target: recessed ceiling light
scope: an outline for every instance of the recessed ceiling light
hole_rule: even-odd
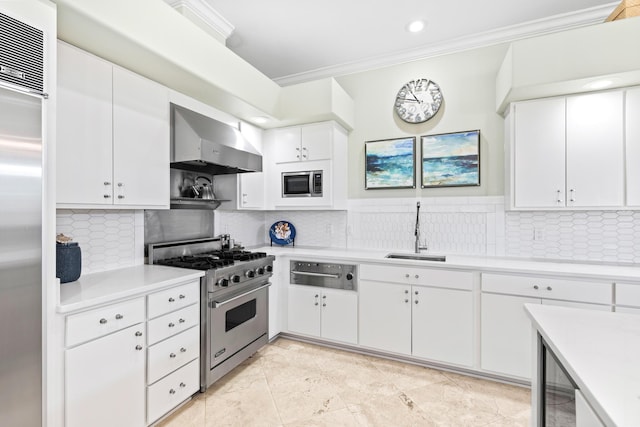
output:
[[[420,20],[419,20],[411,22],[407,27],[407,31],[414,33],[419,32],[423,30],[425,26],[424,22]]]
[[[590,89],[602,89],[607,87],[613,84],[613,80],[604,79],[602,80],[597,80],[589,83],[585,85],[585,88]]]
[[[257,116],[251,118],[251,121],[257,124],[264,124],[270,121],[269,120],[267,117],[263,116]]]

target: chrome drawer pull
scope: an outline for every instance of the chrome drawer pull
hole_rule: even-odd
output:
[[[123,315],[121,314],[116,314],[115,319],[119,320],[123,319]]]
[[[536,291],[537,289],[538,291],[539,287],[538,285],[534,285],[533,287]]]
[[[186,387],[186,384],[182,382],[180,384],[181,389],[182,388]]]
[[[176,354],[174,353],[170,353],[169,357],[171,358],[175,358],[176,356]]]
[[[135,349],[138,350],[142,350],[142,346],[140,345],[136,345]]]
[[[547,286],[547,290],[550,291],[552,291],[552,287],[551,286]]]
[[[176,325],[173,323],[169,323],[168,326],[170,328],[172,328]]]
[[[168,302],[173,303],[171,302],[175,302],[175,300],[172,296],[171,298],[169,298]]]
[[[171,394],[175,394],[177,392],[173,389],[170,389],[169,393]]]
[[[185,297],[185,295],[181,294],[179,295],[179,299],[184,299]]]
[[[179,323],[185,323],[185,319],[181,318],[179,319]]]
[[[142,336],[142,332],[138,331],[136,331],[135,336],[138,337]]]
[[[107,319],[103,318],[101,318],[99,322],[101,324],[105,324],[107,323]]]
[[[180,350],[180,352],[184,352],[183,353],[187,351],[186,348],[182,347]]]

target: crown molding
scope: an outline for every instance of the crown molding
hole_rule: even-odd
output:
[[[225,40],[230,36],[235,29],[235,27],[212,7],[209,3],[204,0],[163,0],[168,4],[175,9],[183,8],[187,9],[194,14],[207,25],[223,36]]]
[[[281,86],[286,86],[331,77],[335,77],[399,64],[462,51],[494,45],[566,30],[601,23],[607,18],[618,3],[614,2],[609,4],[580,11],[557,15],[546,18],[454,39],[448,41],[406,50],[387,55],[372,57],[366,59],[284,76],[272,79]]]

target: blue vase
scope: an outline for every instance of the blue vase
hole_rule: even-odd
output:
[[[80,277],[81,271],[81,250],[77,242],[62,244],[57,243],[56,248],[56,277],[60,279],[61,283],[65,283],[75,281]]]

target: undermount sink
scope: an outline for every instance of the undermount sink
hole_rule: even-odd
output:
[[[446,262],[446,255],[439,255],[417,254],[395,253],[390,253],[385,256],[385,258],[395,259],[414,260],[425,261]]]

